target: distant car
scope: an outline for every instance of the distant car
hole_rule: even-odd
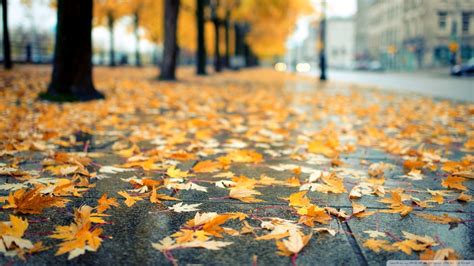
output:
[[[369,63],[368,70],[373,71],[382,71],[384,70],[382,64],[378,61],[372,61]]]
[[[354,69],[357,70],[369,70],[369,66],[370,62],[368,61],[357,61],[354,66]]]
[[[451,69],[451,75],[456,76],[465,76],[474,75],[474,58],[471,58],[466,64],[458,65],[453,66]]]

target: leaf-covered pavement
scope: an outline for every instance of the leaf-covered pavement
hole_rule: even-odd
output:
[[[49,68],[25,67],[10,73],[0,72],[1,83],[0,123],[1,129],[0,163],[2,221],[0,225],[2,262],[52,264],[71,262],[77,264],[246,264],[309,265],[315,262],[384,264],[388,259],[472,259],[473,212],[472,201],[474,158],[474,106],[460,102],[438,101],[423,97],[383,93],[370,89],[335,83],[322,85],[310,79],[259,69],[225,73],[202,78],[194,77],[189,70],[182,70],[179,83],[167,83],[155,81],[155,68],[96,69],[96,86],[107,95],[107,101],[55,104],[36,100],[38,93],[46,87],[49,77]]]

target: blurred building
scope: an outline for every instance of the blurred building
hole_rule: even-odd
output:
[[[355,60],[364,60],[366,61],[370,59],[368,44],[369,20],[369,16],[368,14],[370,5],[375,1],[373,0],[357,0],[357,8],[358,10],[356,14],[354,19],[355,27]]]
[[[329,67],[336,68],[345,68],[347,69],[353,66],[354,59],[355,41],[354,22],[352,18],[330,18],[327,20],[326,43],[326,50],[328,63]]]
[[[358,0],[358,12],[356,16],[356,55],[359,60],[375,60],[380,61],[384,68],[393,69],[415,69],[428,67],[445,66],[455,62],[465,62],[474,56],[474,0]]]
[[[355,38],[354,25],[354,20],[351,18],[331,17],[327,19],[326,42],[326,53],[328,66],[332,68],[352,68],[354,61]],[[313,68],[319,68],[319,55],[318,51],[319,39],[319,28],[320,24],[317,20],[310,23],[308,36],[306,38],[301,44],[289,49],[287,56],[292,65],[296,65],[297,62],[303,62],[311,64]]]

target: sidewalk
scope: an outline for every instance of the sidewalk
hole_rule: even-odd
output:
[[[375,87],[382,90],[392,91],[409,95],[419,95],[444,99],[468,102],[474,102],[474,77],[451,77],[448,70],[436,69],[435,70],[419,71],[411,73],[405,72],[378,72],[356,71],[332,70],[328,71],[329,80],[347,82],[369,87]],[[314,72],[309,75],[317,77],[320,72]]]
[[[472,111],[470,105],[419,97],[415,98],[385,91],[360,89],[338,83],[318,84],[314,79],[259,69],[230,72],[199,78],[184,70],[179,73],[180,82],[167,83],[155,81],[155,69],[100,68],[95,71],[96,86],[107,95],[106,101],[59,105],[32,101],[49,77],[49,68],[22,68],[11,83],[18,86],[2,91],[1,114],[0,188],[2,196],[17,195],[16,200],[4,198],[0,221],[9,221],[11,214],[29,220],[25,233],[14,236],[50,248],[46,250],[36,249],[16,239],[16,247],[7,247],[10,257],[0,257],[2,264],[67,264],[68,256],[76,256],[69,263],[84,265],[134,264],[147,265],[270,265],[359,264],[384,265],[388,260],[425,259],[474,259],[471,239],[474,234],[472,194],[474,158]],[[33,214],[24,213],[39,208],[20,202],[20,191],[30,191],[37,187],[41,203],[47,196],[54,203]],[[1,229],[4,242],[13,237]],[[71,225],[69,234],[59,226]],[[54,256],[61,247],[65,254]],[[61,207],[60,200],[70,200]],[[83,205],[94,207],[88,212]]]

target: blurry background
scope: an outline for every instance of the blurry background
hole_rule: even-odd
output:
[[[430,70],[446,73],[474,65],[474,24],[474,0],[311,0],[313,11],[299,16],[293,32],[284,45],[285,50],[261,56],[262,52],[255,51],[263,64],[274,64],[280,62],[278,70],[309,72],[318,70],[319,46],[323,44],[319,37],[320,21],[324,12],[327,16],[325,50],[329,67],[335,69],[373,71],[407,71]],[[13,60],[17,62],[42,63],[50,63],[52,59],[56,21],[56,12],[50,0],[9,0],[9,24],[11,39]],[[134,64],[134,54],[137,46],[144,64],[159,63],[161,55],[161,37],[159,33],[154,34],[152,28],[147,26],[146,20],[159,19],[159,11],[148,15],[144,13],[143,23],[135,33],[133,29],[133,15],[125,13],[117,13],[113,28],[114,37],[115,61],[120,64]],[[95,2],[95,26],[93,32],[94,64],[107,64],[110,60],[111,34],[100,6],[102,1]],[[192,64],[195,59],[193,47],[184,45],[180,51],[180,64]],[[184,29],[181,37],[194,38],[193,25],[189,25],[189,33]],[[184,0],[180,22],[185,23],[187,1]],[[209,29],[208,38],[213,38],[212,25],[206,25]],[[208,46],[208,55],[212,55],[213,45]],[[232,58],[231,61],[238,64],[240,58]],[[281,26],[269,24],[269,29],[273,26]],[[187,16],[194,16],[191,11]],[[193,17],[187,20],[194,22]],[[183,24],[179,28],[187,28]],[[231,36],[236,33],[232,30]],[[275,36],[276,41],[280,40]]]

